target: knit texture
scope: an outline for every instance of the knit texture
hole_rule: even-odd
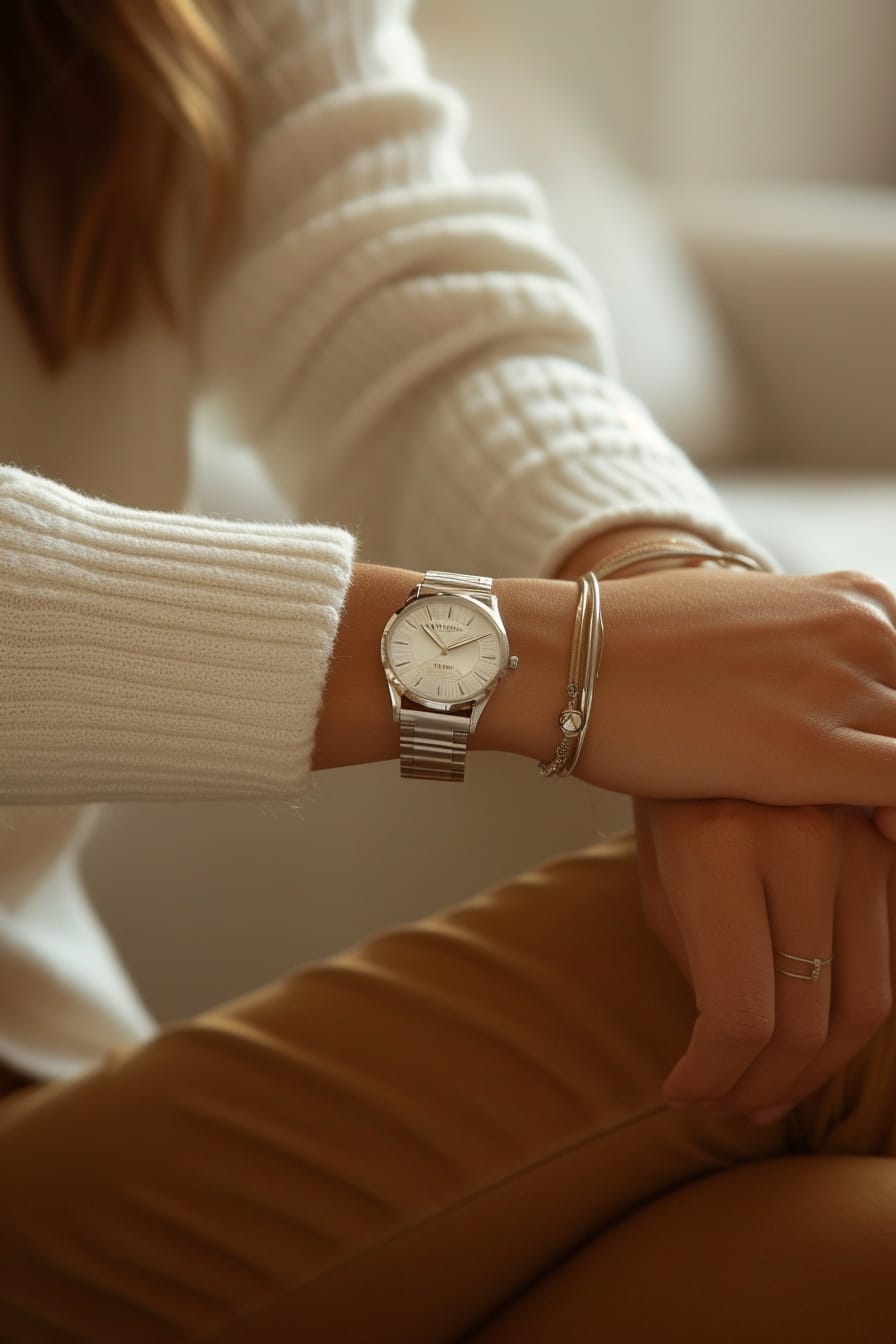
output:
[[[213,433],[257,446],[286,495],[315,516],[340,520],[362,540],[365,558],[416,568],[435,566],[485,573],[549,575],[578,540],[624,522],[664,522],[693,527],[723,547],[754,549],[705,482],[618,381],[607,316],[590,277],[552,232],[538,188],[519,175],[471,178],[460,155],[466,112],[456,94],[430,80],[422,54],[405,22],[406,0],[261,0],[239,8],[234,35],[253,80],[251,177],[238,248],[204,312],[199,354],[205,423]]]
[[[349,574],[354,540],[336,528],[252,524],[134,510],[91,499],[13,468],[0,469],[0,780],[0,797],[17,802],[139,798],[283,797],[297,792],[308,772],[320,691]]]

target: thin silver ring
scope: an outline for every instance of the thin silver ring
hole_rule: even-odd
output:
[[[795,971],[790,971],[777,967],[775,969],[777,973],[793,978],[814,982],[818,981],[822,969],[832,964],[833,956],[826,959],[816,958],[805,958],[781,952],[775,952],[775,956],[781,957],[791,961],[802,963],[813,968],[807,973],[802,973]]]

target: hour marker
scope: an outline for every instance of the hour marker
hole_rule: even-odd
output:
[[[481,658],[485,661],[496,661],[496,655],[492,654],[484,653]]]

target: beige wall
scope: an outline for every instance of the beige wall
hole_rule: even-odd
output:
[[[885,0],[487,0],[488,22],[504,28],[510,48],[518,41],[531,42],[548,67],[560,70],[577,97],[583,114],[631,164],[649,174],[679,178],[805,178],[892,183],[896,175],[896,3]],[[421,20],[437,8],[448,17],[464,8],[464,0],[420,0]]]
[[[650,73],[654,65],[654,47],[660,31],[659,12],[666,0],[417,0],[421,28],[455,22],[458,16],[478,13],[491,29],[503,28],[511,52],[519,44],[532,44],[551,76],[559,73],[564,83],[573,86],[584,110],[623,158],[640,167],[647,168],[654,115]]]
[[[896,7],[891,0],[660,0],[657,73],[662,111],[653,128],[652,156],[657,169],[678,178],[798,178],[850,182],[893,182],[896,178]]]

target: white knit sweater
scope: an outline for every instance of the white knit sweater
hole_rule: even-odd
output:
[[[126,341],[82,355],[57,379],[44,374],[7,300],[0,308],[0,399],[5,467],[0,467],[0,738],[0,1007],[0,1057],[35,1076],[67,1076],[154,1030],[80,890],[75,856],[92,800],[296,797],[306,778],[327,665],[358,539],[365,560],[491,574],[549,574],[577,540],[623,522],[663,521],[693,528],[722,544],[754,551],[702,478],[616,381],[604,313],[580,266],[553,237],[535,188],[516,176],[473,181],[458,154],[464,114],[457,96],[431,82],[408,26],[405,0],[238,0],[232,35],[249,79],[252,125],[250,171],[238,242],[178,336],[147,306]],[[184,516],[190,432],[198,412],[207,431],[254,447],[306,522],[290,526]],[[190,275],[191,227],[186,201],[172,233],[172,266],[181,277]]]

